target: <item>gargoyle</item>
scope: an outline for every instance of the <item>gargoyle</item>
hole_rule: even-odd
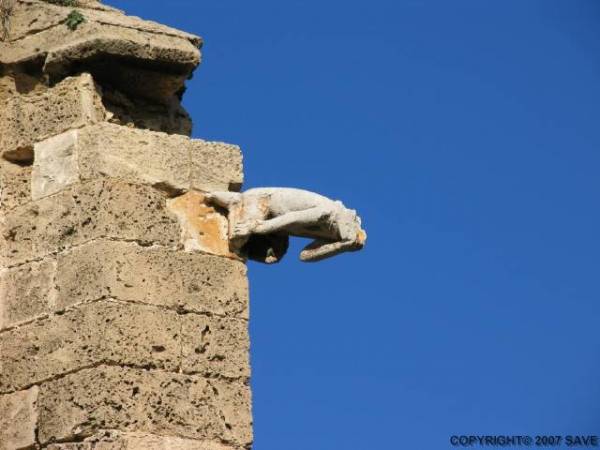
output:
[[[305,237],[315,239],[300,253],[300,260],[307,262],[318,261],[344,252],[360,250],[364,245],[367,235],[361,228],[361,221],[355,210],[348,209],[340,202],[306,190],[287,188],[255,188],[242,193],[226,192],[213,192],[206,195],[207,202],[228,209],[230,247],[232,251],[243,254],[251,259],[267,263],[277,263],[286,253],[289,243],[289,236]]]

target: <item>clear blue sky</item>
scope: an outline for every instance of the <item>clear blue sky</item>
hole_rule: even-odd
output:
[[[298,242],[279,266],[250,265],[252,360],[256,450],[362,450],[385,449],[437,450],[449,447],[450,434],[600,433],[600,3],[596,0],[389,0],[353,1],[107,0],[131,13],[193,32],[205,37],[204,60],[190,84],[184,101],[195,122],[194,137],[238,143],[245,153],[246,187],[282,185],[311,189],[341,200],[361,213],[369,238],[366,250],[309,266],[297,261]]]

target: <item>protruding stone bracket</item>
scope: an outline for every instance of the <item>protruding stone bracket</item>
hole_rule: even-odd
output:
[[[181,243],[185,251],[200,251],[206,253],[238,259],[241,259],[236,253],[232,252],[229,245],[228,226],[227,216],[215,205],[208,204],[204,193],[191,191],[184,195],[168,200],[167,207],[179,220],[181,228]]]

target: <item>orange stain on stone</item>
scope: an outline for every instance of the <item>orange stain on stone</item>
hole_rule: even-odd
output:
[[[201,192],[192,191],[168,201],[168,209],[179,218],[182,230],[182,243],[185,251],[200,251],[216,255],[239,258],[229,250],[228,223],[227,217],[217,211],[214,207],[207,205]]]

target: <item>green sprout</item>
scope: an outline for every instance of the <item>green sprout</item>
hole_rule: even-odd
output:
[[[69,27],[72,31],[76,30],[79,25],[84,22],[85,22],[85,18],[82,13],[77,10],[72,10],[68,16],[67,15],[66,23],[67,27]]]

